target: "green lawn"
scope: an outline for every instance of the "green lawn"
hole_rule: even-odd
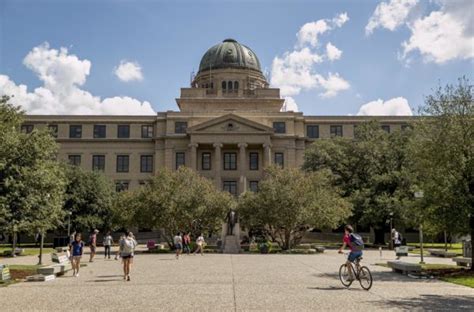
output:
[[[459,276],[445,277],[441,278],[441,280],[452,283],[469,287],[474,288],[474,276],[470,275],[472,276]]]
[[[428,256],[430,255],[428,249],[440,249],[444,250],[445,245],[443,244],[445,243],[424,243],[423,246],[424,250],[423,251],[423,255]],[[460,255],[462,255],[463,252],[462,247],[462,243],[455,243],[453,244],[449,244],[447,245],[448,247],[447,251],[456,253]],[[419,248],[419,243],[409,243],[408,246],[413,246],[417,248],[411,251],[409,253],[418,254],[418,256],[421,252]]]
[[[28,256],[29,255],[38,255],[40,249],[38,248],[23,248],[24,249],[24,253],[22,255]],[[11,250],[11,246],[7,247],[0,247],[0,257],[2,257],[3,256],[3,252],[7,250]],[[54,252],[54,249],[52,248],[43,248],[43,254],[48,254]],[[23,247],[19,247],[21,248]]]

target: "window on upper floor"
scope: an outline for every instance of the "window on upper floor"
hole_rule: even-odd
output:
[[[343,129],[342,125],[331,125],[330,128],[330,136],[333,137],[342,137],[343,135]]]
[[[249,190],[253,192],[258,192],[258,183],[260,182],[256,181],[250,181],[249,184]]]
[[[235,153],[224,153],[224,170],[237,170],[237,154]]]
[[[104,171],[105,169],[105,155],[93,155],[92,160],[92,167],[93,171]]]
[[[70,125],[69,130],[69,137],[72,138],[81,138],[82,136],[82,125]]]
[[[33,131],[34,127],[34,125],[28,124],[24,124],[22,125],[21,126],[21,132],[27,134],[31,133]]]
[[[284,168],[284,154],[282,153],[275,153],[274,157],[274,161],[275,165],[280,166],[278,167]]]
[[[226,191],[235,196],[237,195],[237,182],[235,181],[224,181],[223,184],[223,190]]]
[[[227,88],[227,84],[226,81],[222,81],[221,85],[223,90],[224,90],[224,93]]]
[[[130,125],[118,125],[117,128],[117,137],[120,138],[130,138]]]
[[[116,170],[116,172],[129,172],[129,155],[117,155]]]
[[[185,134],[187,129],[187,122],[183,121],[176,121],[175,124],[175,133],[178,134]]]
[[[185,153],[183,152],[177,152],[175,155],[175,168],[177,169],[181,166],[185,166]]]
[[[319,126],[317,125],[307,125],[307,137],[312,138],[319,138]]]
[[[69,163],[70,165],[79,166],[81,165],[81,155],[69,155],[68,157]]]
[[[275,133],[281,134],[286,133],[286,123],[284,122],[273,122],[273,128],[275,131]]]
[[[259,170],[259,154],[256,152],[253,152],[249,153],[249,170]]]
[[[390,133],[390,125],[383,125],[382,124],[381,129],[387,133]]]
[[[50,124],[49,126],[48,124],[48,129],[51,135],[55,138],[59,137],[58,136],[58,125],[54,124]]]
[[[94,125],[94,132],[93,134],[94,138],[106,138],[106,126],[104,125]]]
[[[153,155],[141,155],[140,164],[140,171],[143,173],[149,173],[153,171]]]
[[[202,170],[211,170],[211,153],[207,152],[203,152],[205,153],[202,153],[201,166]]]
[[[151,125],[142,125],[141,128],[141,137],[144,138],[152,138],[154,133],[154,127]]]
[[[237,90],[238,90],[239,86],[239,82],[238,81],[234,81],[234,89]]]

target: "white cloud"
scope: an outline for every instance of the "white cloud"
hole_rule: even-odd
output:
[[[316,75],[317,77],[316,78],[320,87],[324,89],[326,91],[322,93],[319,95],[324,98],[328,98],[336,96],[339,92],[346,90],[350,88],[350,84],[336,73],[336,74],[329,73],[327,79],[320,75]]]
[[[20,106],[30,114],[65,114],[69,115],[88,114],[93,115],[110,114],[151,115],[156,114],[148,101],[143,102],[127,97],[115,97],[102,99],[80,88],[85,82],[90,72],[91,64],[89,60],[80,60],[76,55],[68,54],[66,47],[58,50],[50,48],[46,42],[37,47],[33,48],[23,60],[24,65],[34,72],[43,85],[29,92],[27,86],[22,84],[18,85],[5,75],[0,75],[0,95],[14,96],[11,100],[12,104]]]
[[[327,60],[338,60],[341,56],[343,52],[329,42],[326,46],[326,52],[323,58],[324,52],[318,52],[321,47],[318,41],[318,36],[335,28],[340,27],[349,20],[347,13],[342,13],[331,19],[323,19],[303,25],[297,34],[297,41],[294,50],[285,52],[282,56],[276,56],[273,61],[270,81],[272,86],[279,88],[282,96],[286,98],[299,94],[300,92],[319,88],[325,90],[320,96],[327,97],[335,96],[337,93],[350,87],[349,83],[342,78],[338,74],[332,75],[331,72],[326,80],[316,69],[316,65]],[[295,103],[292,97],[287,103]]]
[[[328,42],[326,46],[326,52],[328,59],[332,61],[335,60],[340,59],[342,54],[342,51],[340,50],[335,46],[330,43],[332,42]]]
[[[141,66],[136,62],[131,62],[123,60],[121,60],[119,66],[115,67],[114,73],[120,80],[125,82],[134,81],[138,81],[143,80],[143,76]]]
[[[373,101],[367,103],[361,106],[357,114],[358,115],[363,115],[374,116],[385,115],[408,116],[412,116],[413,114],[407,100],[402,97],[396,97],[398,98],[393,98],[384,102],[384,101],[380,99]]]
[[[365,29],[366,35],[370,35],[376,28],[385,28],[391,31],[393,31],[400,26],[404,24],[408,16],[411,11],[417,4],[419,0],[391,0],[388,2],[383,2],[378,4]]]
[[[281,109],[282,112],[292,111],[294,112],[298,112],[298,107],[295,101],[292,97],[287,97],[286,96],[285,101]]]
[[[412,33],[408,41],[402,42],[403,52],[403,59],[407,59],[407,56],[414,51],[418,51],[426,62],[434,62],[439,64],[456,59],[474,59],[474,4],[469,1],[448,2],[442,7],[440,11],[433,11],[428,16],[415,20],[409,27]]]

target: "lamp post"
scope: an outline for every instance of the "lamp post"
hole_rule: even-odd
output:
[[[390,234],[389,249],[392,250],[393,250],[393,239],[392,235],[393,223],[393,212],[391,212],[389,213],[390,219]]]
[[[42,256],[43,252],[44,238],[45,231],[44,228],[41,228],[40,231],[41,238],[40,241],[40,251],[38,257],[39,258],[38,265],[42,265]],[[48,192],[46,195],[46,200],[49,200],[50,196],[50,195]]]
[[[424,264],[423,245],[423,226],[422,222],[424,222],[421,220],[419,228],[419,232],[420,250],[420,264]],[[416,198],[420,199],[424,197],[424,195],[423,191],[418,191],[414,193],[415,198]]]

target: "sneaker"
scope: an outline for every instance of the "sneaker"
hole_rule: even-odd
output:
[[[130,276],[127,276],[127,281],[130,281]]]
[[[76,273],[73,273],[73,277],[76,277]]]
[[[75,277],[79,277],[79,273],[78,272],[75,276]]]

